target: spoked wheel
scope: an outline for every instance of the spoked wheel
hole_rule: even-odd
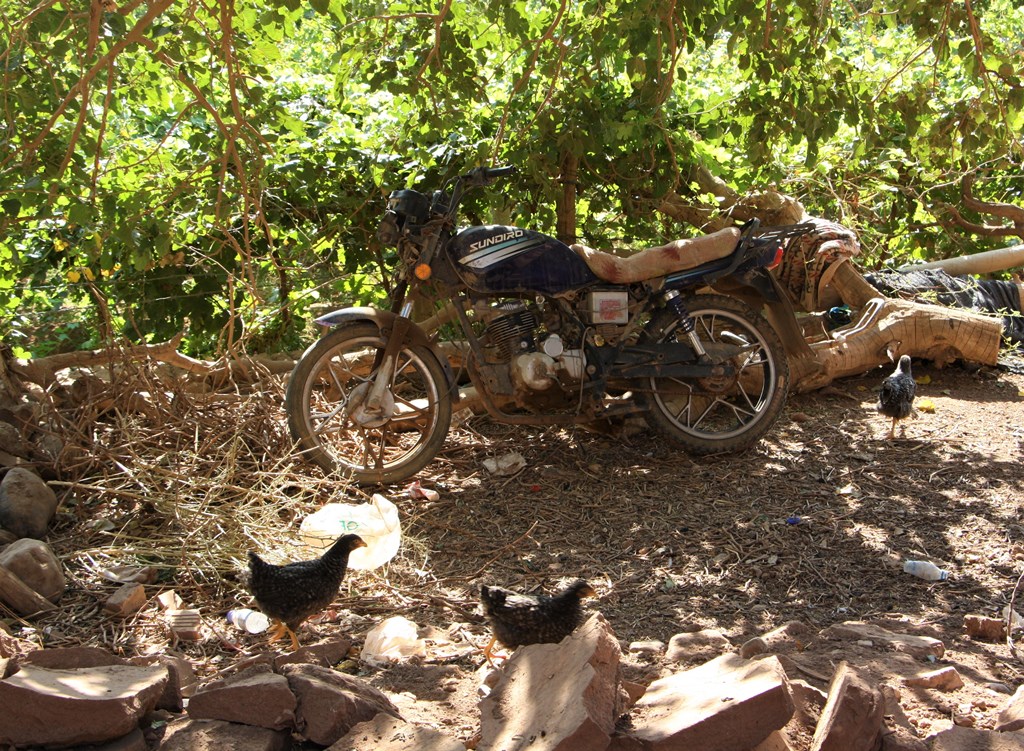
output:
[[[388,483],[407,479],[427,465],[442,447],[451,419],[451,397],[444,371],[429,347],[407,344],[400,350],[390,386],[382,393],[379,406],[370,405],[371,392],[386,342],[375,323],[354,321],[337,327],[306,350],[293,371],[286,390],[285,405],[290,429],[304,454],[328,471],[339,471],[361,484]]]
[[[759,440],[773,425],[781,413],[788,395],[789,370],[783,346],[777,334],[761,315],[739,300],[719,295],[696,295],[685,300],[696,332],[712,363],[731,363],[733,373],[721,376],[693,379],[661,377],[647,379],[641,392],[646,408],[645,417],[651,428],[681,444],[691,453],[701,455],[742,450]],[[649,342],[689,342],[688,337],[677,317],[664,309],[649,324],[646,335]]]

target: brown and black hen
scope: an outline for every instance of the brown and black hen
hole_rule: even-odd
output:
[[[275,641],[286,633],[291,637],[293,649],[299,649],[299,644],[295,631],[306,618],[325,609],[334,599],[347,570],[349,555],[352,551],[367,544],[357,535],[350,534],[340,537],[320,558],[281,565],[268,564],[254,552],[249,552],[249,588],[260,608],[266,615],[277,622],[269,642]]]
[[[902,355],[899,360],[896,370],[883,380],[879,394],[879,400],[875,408],[882,414],[891,418],[892,422],[887,438],[890,440],[894,438],[897,423],[911,414],[916,391],[916,385],[911,370],[911,358],[907,355]]]
[[[554,595],[526,595],[495,586],[481,586],[480,594],[484,614],[491,624],[493,636],[484,653],[488,660],[496,640],[509,649],[528,644],[559,642],[574,631],[581,622],[583,615],[581,600],[586,597],[597,596],[595,590],[585,581],[581,579],[573,582]]]

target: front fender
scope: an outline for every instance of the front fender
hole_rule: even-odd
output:
[[[366,321],[375,324],[384,338],[389,337],[398,318],[396,313],[371,307],[360,306],[336,310],[319,317],[315,321],[319,326],[332,327],[348,323]],[[406,338],[411,345],[424,347],[430,351],[444,372],[454,404],[459,401],[459,393],[453,369],[447,357],[442,356],[424,331],[412,321],[406,329]]]

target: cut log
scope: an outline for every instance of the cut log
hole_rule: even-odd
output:
[[[849,261],[840,261],[831,282],[843,301],[860,314],[855,323],[831,332],[828,340],[810,344],[815,356],[813,360],[791,358],[791,391],[801,393],[824,387],[834,379],[863,373],[895,360],[904,354],[933,361],[940,367],[957,359],[991,365],[997,361],[1003,325],[999,319],[965,310],[881,297]]]

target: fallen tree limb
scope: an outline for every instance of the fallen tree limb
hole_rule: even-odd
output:
[[[800,393],[822,388],[837,378],[860,374],[896,360],[904,354],[933,361],[939,368],[957,359],[991,365],[997,361],[1003,326],[1001,320],[966,310],[881,297],[847,259],[838,263],[831,284],[843,301],[859,314],[854,323],[829,333],[822,340],[809,342],[814,358],[790,358],[791,390]]]
[[[183,334],[179,334],[164,343],[124,346],[104,349],[57,354],[28,361],[16,359],[7,364],[11,372],[22,379],[46,388],[55,382],[58,371],[75,367],[95,367],[127,360],[153,360],[175,367],[187,373],[222,381],[233,380],[254,381],[264,374],[281,374],[290,372],[295,363],[292,359],[277,360],[266,357],[247,357],[212,361],[200,360],[182,354],[178,350]]]

